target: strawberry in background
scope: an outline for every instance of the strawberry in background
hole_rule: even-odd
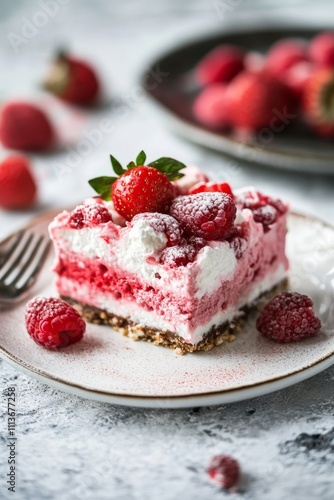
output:
[[[44,111],[33,103],[22,101],[13,101],[7,103],[2,107],[0,115],[0,140],[3,145],[8,148],[22,150],[44,151],[53,147],[55,142],[55,132],[50,120]]]
[[[36,200],[37,192],[37,186],[28,159],[22,155],[11,155],[0,162],[0,208],[15,210],[30,208]]]
[[[64,52],[60,52],[53,62],[49,73],[44,84],[44,89],[50,92],[59,98],[76,105],[90,105],[94,103],[99,95],[100,85],[97,75],[95,71],[88,62],[76,58],[71,55]]]
[[[309,126],[319,135],[330,138],[334,138],[334,67],[331,69],[319,69],[312,74],[308,81],[303,94],[303,110],[305,119]]]

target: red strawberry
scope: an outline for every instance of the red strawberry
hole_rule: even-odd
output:
[[[3,145],[8,148],[24,150],[45,150],[53,146],[55,139],[55,133],[49,119],[43,111],[33,104],[25,102],[11,102],[3,106],[1,111],[0,126],[0,139]]]
[[[272,45],[267,54],[265,68],[272,74],[277,77],[281,77],[282,73],[298,63],[308,61],[307,44],[305,41],[297,39],[282,39]]]
[[[314,71],[314,65],[310,62],[299,62],[293,66],[283,73],[281,79],[289,89],[298,102],[299,102],[302,97],[306,84],[308,80]]]
[[[291,94],[285,85],[269,74],[265,72],[252,73],[250,72],[243,72],[234,79],[230,84],[227,91],[228,97],[230,101],[230,105],[233,110],[231,117],[232,124],[236,127],[253,130],[258,130],[264,127],[270,127],[273,121],[276,124],[277,118],[275,111],[283,114],[293,112],[295,107]]]
[[[326,69],[320,69],[313,74],[309,79],[304,90],[303,101],[303,109],[305,114],[305,118],[309,125],[320,135],[327,137],[334,137],[334,70]]]
[[[92,67],[87,62],[72,57],[64,53],[60,53],[53,63],[51,71],[44,85],[45,89],[51,92],[61,99],[75,104],[86,105],[92,104],[96,99],[99,92],[100,86],[97,75]]]
[[[0,206],[7,209],[21,209],[30,207],[34,202],[36,198],[37,188],[28,160],[23,156],[19,155],[13,155],[8,157],[0,163]]]
[[[97,191],[101,198],[108,201],[112,198],[115,208],[119,214],[129,221],[136,215],[140,213],[153,212],[166,213],[171,203],[175,196],[175,187],[171,181],[178,179],[184,175],[179,171],[185,167],[185,165],[171,158],[164,157],[145,165],[146,155],[142,150],[141,153],[137,156],[136,163],[132,162],[127,165],[127,169],[124,169],[114,157],[110,155],[112,165],[115,172],[120,177],[98,177],[89,181],[90,185]]]
[[[205,88],[197,97],[194,103],[193,112],[198,121],[206,125],[213,127],[221,127],[228,126],[230,119],[229,101],[226,98],[226,90],[227,86],[224,84],[219,84],[215,83]]]
[[[196,77],[199,84],[203,86],[219,82],[228,82],[235,77],[238,73],[244,69],[244,52],[240,49],[232,45],[221,45],[209,52],[198,64],[196,70]]]
[[[309,52],[311,58],[313,62],[322,67],[329,68],[334,68],[334,32],[324,32],[314,37],[310,44]]]

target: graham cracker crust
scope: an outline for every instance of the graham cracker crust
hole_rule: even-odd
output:
[[[91,323],[108,325],[119,332],[135,341],[143,340],[175,350],[179,354],[192,353],[198,351],[206,351],[210,350],[216,346],[226,344],[235,340],[235,334],[238,333],[245,322],[249,314],[255,309],[260,310],[266,301],[268,300],[279,291],[287,288],[288,280],[285,279],[272,289],[259,297],[253,304],[242,309],[239,316],[230,322],[226,322],[217,326],[213,326],[199,343],[193,344],[186,343],[183,338],[168,330],[161,330],[134,323],[130,320],[113,314],[101,309],[80,302],[66,296],[61,296],[61,298],[73,306],[86,321]]]

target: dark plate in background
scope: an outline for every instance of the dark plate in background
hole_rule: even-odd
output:
[[[175,132],[193,142],[242,159],[275,167],[304,172],[334,174],[334,141],[323,139],[314,135],[299,123],[293,123],[280,132],[264,134],[265,140],[258,137],[252,142],[245,142],[233,136],[233,132],[225,132],[213,130],[202,125],[196,120],[192,113],[192,103],[200,90],[194,79],[194,68],[200,59],[213,48],[220,44],[226,43],[239,45],[250,51],[256,51],[265,52],[271,44],[283,37],[299,37],[309,39],[321,30],[330,28],[289,27],[285,28],[275,26],[237,30],[211,35],[206,38],[200,39],[174,49],[151,63],[150,67],[142,77],[142,84],[149,96],[158,104],[169,124]],[[152,75],[158,69],[165,74],[153,80]]]

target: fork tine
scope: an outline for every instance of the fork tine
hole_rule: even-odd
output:
[[[4,254],[0,256],[0,266],[1,266],[6,262],[8,258],[15,250],[18,246],[19,244],[22,240],[24,233],[24,231],[20,231],[14,236],[16,236],[13,242],[9,248],[8,248]]]
[[[51,243],[51,241],[48,241],[45,246],[44,250],[35,266],[32,270],[29,276],[21,286],[19,289],[20,292],[22,292],[33,284],[37,277],[39,272],[41,269],[48,255],[50,249]]]
[[[24,274],[31,264],[36,256],[43,240],[44,240],[44,236],[40,236],[34,246],[30,253],[30,254],[25,263],[22,267],[19,272],[11,282],[10,284],[11,286],[16,285],[16,284]]]
[[[19,264],[26,253],[28,249],[33,238],[33,234],[30,234],[23,247],[20,252],[15,259],[11,264],[9,268],[3,276],[1,277],[0,282],[4,283],[7,278],[15,269],[18,264]],[[8,255],[8,259],[6,259],[5,264],[7,261],[10,257],[10,255]]]

